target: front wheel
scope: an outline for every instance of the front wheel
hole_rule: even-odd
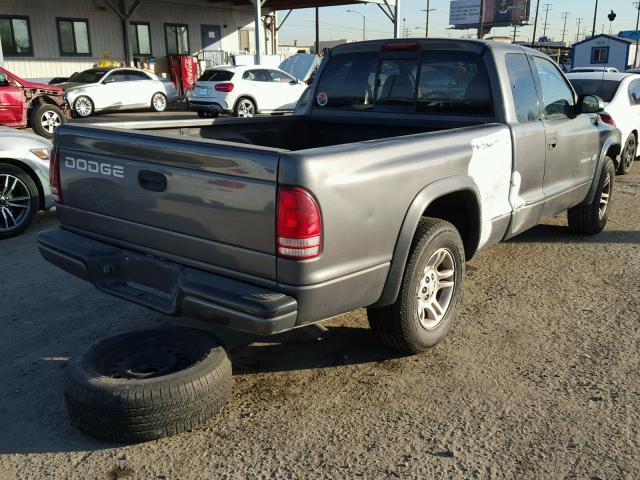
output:
[[[73,109],[76,115],[83,118],[89,117],[93,113],[94,109],[94,105],[92,101],[89,97],[85,96],[79,96],[75,101],[73,105]]]
[[[568,222],[570,229],[579,234],[592,235],[601,232],[604,228],[607,222],[613,196],[613,191],[615,176],[615,167],[611,157],[605,157],[604,164],[599,176],[598,185],[592,202],[586,205],[582,204],[569,209],[567,213],[568,218]]]
[[[60,108],[54,105],[43,103],[34,108],[31,112],[30,117],[30,126],[36,134],[49,139],[53,137],[54,132],[57,127],[64,123],[64,114]]]
[[[620,163],[615,174],[620,175],[625,175],[630,171],[632,163],[633,163],[637,155],[637,143],[635,135],[631,133],[628,138],[626,142],[623,150],[620,156]]]
[[[155,93],[152,98],[151,105],[152,109],[156,112],[162,112],[166,110],[167,106],[167,98],[164,94],[160,93]]]
[[[25,172],[16,166],[4,164],[0,164],[0,239],[8,238],[19,234],[29,227],[33,220],[39,207],[39,195],[37,187],[32,178]]]
[[[464,248],[458,230],[450,223],[436,218],[425,218],[421,222],[415,235],[403,276],[400,291],[395,303],[383,308],[368,308],[368,318],[372,330],[378,334],[384,343],[398,350],[412,354],[424,351],[440,342],[450,330],[456,315],[456,309],[463,285],[465,262]]]
[[[250,118],[255,116],[257,112],[257,108],[255,104],[251,99],[247,98],[241,98],[237,103],[234,110],[234,113],[236,117]]]

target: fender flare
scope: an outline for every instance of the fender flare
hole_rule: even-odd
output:
[[[371,307],[380,307],[392,304],[398,296],[406,262],[409,254],[412,242],[420,220],[426,209],[437,199],[449,194],[466,191],[474,195],[478,208],[477,215],[480,216],[481,205],[479,192],[475,183],[471,177],[463,176],[452,176],[432,183],[423,188],[414,198],[406,213],[398,235],[386,281],[381,295],[376,303]],[[477,240],[472,252],[477,250]],[[480,232],[477,235],[479,241]]]
[[[615,131],[605,139],[598,160],[591,186],[585,199],[582,203],[584,205],[588,205],[593,201],[597,188],[600,176],[599,174],[603,168],[604,160],[610,148],[616,146],[621,148],[621,137],[619,131]]]

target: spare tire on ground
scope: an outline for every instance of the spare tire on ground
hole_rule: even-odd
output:
[[[135,443],[161,438],[192,429],[218,413],[230,397],[232,386],[231,363],[219,340],[209,332],[191,328],[169,327],[121,334],[98,342],[81,355],[72,359],[65,370],[64,394],[70,419],[80,430],[100,438],[121,443]]]

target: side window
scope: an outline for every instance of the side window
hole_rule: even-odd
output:
[[[118,71],[112,73],[106,77],[103,83],[110,83],[127,81],[127,75],[123,72],[125,71]]]
[[[506,57],[506,62],[517,119],[520,122],[534,121],[539,119],[539,112],[538,99],[533,75],[525,54],[508,54]]]
[[[150,76],[149,78],[145,73],[134,70],[127,70],[126,72],[127,80],[130,81],[150,80]]]
[[[291,77],[283,72],[281,72],[274,70],[269,70],[268,72],[270,76],[270,80],[276,82],[288,83],[295,79]]]
[[[556,66],[551,61],[538,57],[534,57],[534,62],[536,66],[541,85],[544,104],[544,113],[549,116],[558,115],[568,115],[574,106],[574,101],[573,92]]]
[[[264,81],[264,77],[263,70],[248,70],[243,74],[243,78],[244,80],[253,81]]]
[[[629,87],[629,94],[631,105],[638,106],[640,106],[640,80],[636,80],[632,82],[631,83]]]
[[[0,72],[0,87],[5,87],[10,86],[10,83],[8,78],[4,73]]]
[[[609,47],[593,47],[591,51],[591,64],[602,64],[608,62],[609,54]]]

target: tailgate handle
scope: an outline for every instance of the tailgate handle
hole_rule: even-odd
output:
[[[167,179],[163,174],[155,172],[149,171],[138,171],[138,182],[141,187],[147,190],[158,192],[162,192],[166,190],[167,186]]]

